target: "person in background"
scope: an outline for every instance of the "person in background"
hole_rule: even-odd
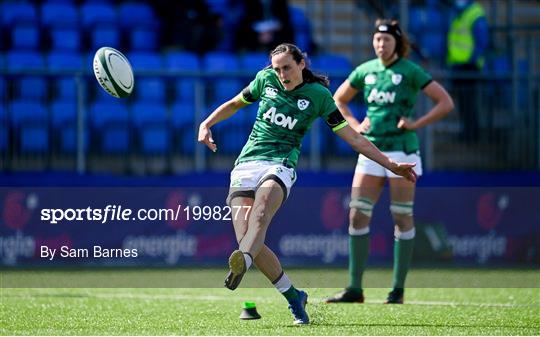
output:
[[[334,95],[336,104],[352,128],[363,134],[395,162],[416,162],[414,169],[417,176],[422,175],[422,170],[417,130],[446,116],[453,108],[452,100],[444,88],[419,66],[406,58],[410,47],[407,36],[401,29],[397,21],[380,19],[375,22],[375,31],[373,37],[373,47],[377,57],[358,66],[340,86]],[[349,268],[350,284],[345,290],[326,300],[327,303],[355,302],[364,303],[362,279],[368,258],[370,243],[370,226],[373,209],[379,198],[387,180],[390,187],[390,209],[394,222],[394,254],[393,287],[385,303],[403,303],[405,281],[413,252],[415,232],[413,217],[415,182],[397,175],[360,153],[352,183],[349,224]],[[360,92],[368,108],[366,117],[361,123],[353,116],[347,104]],[[419,92],[424,92],[435,104],[426,114],[415,120],[413,109]]]
[[[267,52],[271,50],[281,43],[290,42],[294,42],[294,34],[295,30],[291,22],[290,14],[287,0],[233,0],[242,4],[244,16],[240,19],[235,36],[235,48],[239,51],[256,51]]]
[[[458,104],[458,109],[462,123],[461,139],[466,142],[477,142],[479,134],[479,121],[478,113],[480,109],[478,102],[478,98],[480,94],[478,76],[482,73],[489,36],[487,19],[483,8],[478,1],[468,0],[454,0],[454,10],[447,36],[447,64],[453,74],[452,85]]]
[[[265,243],[266,233],[273,217],[287,198],[296,179],[296,167],[299,157],[302,139],[316,120],[321,117],[331,129],[354,149],[395,174],[414,182],[417,178],[412,168],[415,164],[394,162],[384,155],[368,140],[350,127],[337,107],[328,88],[328,78],[311,72],[301,50],[293,44],[279,44],[270,54],[271,65],[258,72],[254,80],[242,92],[213,111],[199,126],[198,140],[215,152],[218,148],[214,142],[210,128],[216,124],[234,115],[240,108],[259,101],[257,116],[248,140],[236,161],[232,173],[227,204],[238,211],[233,218],[233,225],[239,246],[229,257],[229,272],[225,280],[225,287],[235,290],[252,263],[265,275],[285,298],[294,317],[294,324],[309,324],[309,317],[305,310],[308,297],[306,292],[296,289],[284,271],[276,255]]]

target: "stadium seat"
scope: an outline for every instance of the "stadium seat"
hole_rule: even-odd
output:
[[[251,52],[245,54],[240,57],[240,69],[251,72],[256,72],[262,69],[266,66],[270,64],[269,57],[266,53]]]
[[[75,102],[71,100],[67,101],[63,100],[57,100],[52,103],[50,108],[51,112],[51,117],[52,133],[56,138],[57,148],[61,153],[72,154],[77,151],[77,106]],[[87,137],[85,137],[84,147],[85,151],[88,147]],[[88,136],[86,132],[84,136]]]
[[[174,129],[180,129],[184,128],[188,126],[193,126],[195,121],[195,105],[181,101],[177,101],[172,104],[171,108],[172,112],[171,117],[171,123]]]
[[[37,123],[30,125],[26,126],[20,130],[20,149],[21,153],[47,153],[49,150],[49,131],[46,125],[47,124],[43,125],[42,123]]]
[[[157,33],[154,29],[150,28],[142,27],[136,27],[131,30],[129,34],[130,46],[131,51],[155,51],[158,46],[158,38]]]
[[[127,56],[135,72],[141,71],[145,71],[160,70],[163,68],[163,61],[160,53],[149,52],[145,51],[140,51],[136,52],[130,52]]]
[[[164,154],[168,152],[170,147],[170,132],[167,114],[167,110],[165,105],[145,102],[138,102],[132,105],[132,117],[134,126],[137,133],[137,138],[139,142],[139,148],[143,154]]]
[[[11,42],[12,49],[21,50],[34,50],[39,48],[41,43],[40,36],[40,30],[38,26],[34,24],[18,24],[12,28],[11,33]]]
[[[37,99],[44,99],[47,93],[47,82],[43,77],[37,76],[23,75],[25,76],[18,76],[14,82],[16,98]],[[13,71],[38,70],[44,68],[45,64],[44,60],[41,54],[31,51],[14,51],[12,50],[7,53],[6,57],[7,69]]]
[[[78,10],[77,6],[75,4],[66,2],[53,2],[47,1],[42,4],[41,9],[41,20],[42,24],[46,27],[77,27],[79,21]]]
[[[240,71],[239,61],[234,54],[222,52],[210,52],[204,56],[203,61],[204,69],[209,72],[227,73],[228,72],[236,72]],[[213,90],[213,100],[216,101],[227,100],[238,93],[241,90],[243,82],[234,77],[227,77],[225,78],[221,77],[218,79],[211,78],[213,79],[208,80],[210,86]]]
[[[11,102],[9,106],[11,117],[11,124],[15,133],[18,135],[18,142],[20,151],[24,153],[33,152],[31,153],[45,152],[49,150],[49,146],[48,113],[47,109],[43,104],[29,101],[25,99],[19,99]]]
[[[170,71],[187,72],[195,72],[200,71],[201,67],[199,59],[196,54],[188,52],[170,52],[165,55],[164,60],[165,68]],[[174,81],[174,100],[189,102],[193,103],[195,99],[195,79],[184,76],[178,76]]]
[[[82,27],[86,29],[93,29],[102,25],[107,25],[112,26],[117,23],[117,15],[116,8],[111,4],[107,2],[98,2],[90,0],[80,6],[81,20]]]
[[[17,70],[38,70],[44,68],[45,64],[45,61],[42,55],[39,52],[29,51],[11,50],[6,53],[6,66],[8,70],[16,71]]]
[[[31,100],[42,101],[46,99],[48,94],[48,84],[46,79],[42,77],[38,76],[20,76],[16,79],[15,84],[16,91],[15,98],[23,98],[27,100]]]
[[[225,127],[219,130],[216,134],[216,140],[219,149],[219,153],[230,155],[238,155],[242,148],[245,144],[248,138],[250,130],[247,126],[241,125],[239,126],[229,127]]]
[[[206,71],[211,72],[222,72],[239,71],[240,68],[238,60],[235,54],[224,52],[210,52],[205,54],[203,58],[203,67]]]
[[[306,15],[302,9],[295,6],[289,6],[289,13],[292,25],[295,29],[294,35],[295,43],[302,51],[307,52],[311,52],[312,40],[312,34],[311,25],[309,20]]]
[[[137,100],[147,101],[152,102],[164,102],[166,97],[166,85],[164,80],[160,77],[140,77],[137,81],[136,86]]]
[[[1,20],[0,24],[5,27],[10,27],[16,24],[23,23],[30,23],[37,24],[38,22],[37,17],[38,19],[37,11],[35,7],[31,2],[13,1],[5,1],[2,3],[0,3],[0,16]]]
[[[104,25],[93,28],[90,34],[91,42],[91,47],[94,51],[104,46],[107,46],[119,49],[121,48],[120,35],[119,29],[112,25]]]
[[[8,150],[9,144],[9,131],[8,126],[7,115],[3,104],[0,104],[0,152],[5,152]]]
[[[437,61],[442,62],[443,60],[445,48],[446,38],[441,31],[429,31],[421,34],[420,43],[422,50],[425,54],[424,56],[433,59],[433,61]]]
[[[102,153],[115,154],[125,153],[129,150],[131,142],[130,131],[131,126],[129,122],[129,113],[126,106],[111,98],[98,101],[91,104],[89,116],[90,124],[95,138],[100,140],[99,149]]]
[[[78,29],[68,28],[54,28],[50,30],[51,43],[51,47],[53,50],[64,51],[78,51],[80,48],[80,43],[81,37],[80,33]]]
[[[83,61],[82,54],[77,52],[65,51],[51,51],[46,55],[47,67],[51,70],[61,70],[78,71],[83,70]]]
[[[146,3],[140,2],[124,2],[119,5],[118,10],[118,21],[123,27],[128,30],[139,27],[150,27],[157,28],[157,20],[153,10],[151,6]]]
[[[83,59],[81,54],[76,52],[66,52],[52,51],[47,56],[47,65],[50,70],[59,71],[71,71],[74,73],[83,69]],[[63,75],[56,78],[53,84],[55,96],[62,99],[74,101],[77,99],[77,84],[75,74],[71,75]]]
[[[182,154],[188,155],[194,153],[195,143],[195,135],[194,131],[195,127],[195,106],[191,103],[176,101],[172,106],[171,124],[173,128],[174,142],[174,148]]]
[[[352,66],[350,62],[347,57],[337,54],[327,53],[316,55],[312,60],[312,66],[314,70],[325,72],[334,72],[347,73],[352,70]]]
[[[3,103],[3,101],[7,96],[7,90],[6,81],[4,77],[2,76],[0,76],[0,107]]]

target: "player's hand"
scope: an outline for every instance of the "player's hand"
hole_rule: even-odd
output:
[[[371,127],[370,121],[368,117],[365,117],[361,123],[360,122],[359,129],[357,130],[356,131],[363,134],[369,132],[369,131]]]
[[[415,183],[417,179],[417,175],[413,169],[416,165],[416,163],[394,163],[393,168],[390,170],[394,173],[403,177],[411,182]]]
[[[211,151],[216,152],[217,150],[217,146],[214,141],[212,135],[212,133],[210,129],[206,124],[202,123],[201,123],[199,127],[198,137],[198,141],[204,143]]]
[[[407,118],[403,117],[402,116],[398,122],[397,127],[397,128],[402,129],[409,130],[413,130],[415,129],[413,121]]]

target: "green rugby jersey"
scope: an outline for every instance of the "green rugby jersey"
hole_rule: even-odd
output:
[[[414,105],[416,101],[418,92],[430,83],[433,79],[421,67],[406,59],[400,58],[386,68],[378,58],[366,62],[360,65],[349,75],[348,79],[352,87],[363,92],[364,100],[367,105],[367,116],[370,120],[371,129],[364,135],[382,151],[402,151],[409,154],[418,151],[419,147],[416,131],[398,129],[397,125],[400,117],[412,118]]]
[[[343,118],[336,120],[333,116],[337,109],[329,89],[318,83],[303,83],[291,91],[286,91],[273,69],[267,68],[258,72],[255,78],[243,92],[243,102],[252,103],[260,99],[256,120],[247,142],[236,161],[235,165],[244,162],[258,160],[266,160],[280,163],[288,167],[295,168],[298,161],[302,139],[316,119],[320,117],[324,118],[329,126],[336,131],[348,124]]]

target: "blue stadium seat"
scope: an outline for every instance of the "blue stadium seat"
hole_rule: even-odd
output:
[[[59,152],[67,154],[74,154],[77,150],[77,106],[75,102],[71,100],[67,101],[63,100],[57,100],[52,103],[50,107],[51,113],[52,134],[56,136]],[[85,137],[84,147],[86,151],[88,147],[88,139]],[[86,132],[85,136],[87,136]]]
[[[219,102],[223,103],[225,101],[229,100],[234,97],[239,93],[240,93],[243,88],[245,83],[247,86],[247,83],[237,79],[221,79],[217,80],[214,80],[213,91],[213,102]]]
[[[42,124],[38,124],[36,123],[25,127],[20,130],[20,149],[21,153],[47,153],[49,150],[49,131],[47,127]]]
[[[446,38],[441,31],[437,31],[428,31],[421,34],[420,40],[420,44],[422,47],[422,51],[425,53],[424,57],[432,58],[434,62],[437,60],[441,63],[444,55],[445,48]]]
[[[289,6],[289,13],[292,25],[295,28],[294,33],[294,37],[295,43],[302,51],[307,52],[311,52],[312,31],[310,22],[303,10],[295,6]]]
[[[42,77],[38,76],[21,76],[17,78],[15,83],[16,93],[16,98],[23,98],[27,100],[34,100],[41,101],[45,100],[48,94],[48,84],[46,79]]]
[[[41,54],[33,51],[13,51],[13,50],[6,53],[7,69],[14,71],[25,70],[37,70],[42,69],[46,66],[44,60]],[[35,76],[25,76],[27,75],[17,77],[15,83],[14,81],[16,97],[24,97],[28,99],[44,99],[47,93],[47,82],[43,77]]]
[[[223,73],[230,72],[236,72],[240,70],[239,62],[235,54],[223,52],[210,52],[204,56],[203,61],[204,69],[209,72],[219,72]],[[230,78],[211,79],[209,84],[213,89],[213,100],[216,101],[228,100],[237,94],[242,88],[243,82],[236,78],[228,77]]]
[[[77,27],[79,21],[78,10],[77,6],[74,4],[66,2],[44,2],[41,7],[41,21],[44,26],[49,27]]]
[[[116,8],[111,4],[107,2],[98,2],[90,0],[80,6],[81,19],[81,23],[84,28],[91,29],[100,25],[115,25],[117,22],[117,15]]]
[[[220,72],[237,71],[240,69],[238,60],[235,54],[231,53],[223,52],[208,52],[203,58],[203,67],[206,71],[213,72]]]
[[[37,11],[35,7],[32,3],[28,2],[16,1],[6,1],[0,4],[0,16],[1,20],[0,25],[8,27],[20,23],[37,23],[38,19]]]
[[[237,155],[245,144],[248,138],[250,131],[249,126],[245,125],[223,128],[216,134],[216,144],[218,145],[218,149],[219,153],[231,155]]]
[[[127,107],[123,104],[112,98],[91,103],[89,116],[90,124],[96,139],[100,139],[99,150],[105,153],[114,154],[118,154],[125,153],[129,150],[131,142],[130,132],[129,113]]]
[[[7,69],[12,70],[32,70],[41,69],[45,67],[45,62],[43,57],[39,52],[29,51],[11,50],[6,53],[6,63]]]
[[[159,77],[140,77],[137,81],[136,88],[137,98],[138,100],[147,101],[155,103],[160,102],[164,102],[166,97],[166,85],[163,79]]]
[[[169,52],[164,56],[165,69],[173,71],[180,71],[193,72],[200,71],[201,68],[200,61],[196,54],[188,52]],[[174,80],[174,99],[177,100],[194,102],[195,96],[195,78],[188,78],[181,76]]]
[[[141,51],[137,52],[130,52],[127,56],[135,72],[140,71],[157,70],[161,70],[163,67],[163,61],[160,53],[149,52],[145,51]]]
[[[142,27],[135,27],[129,32],[130,48],[133,51],[155,51],[157,48],[159,43],[157,33],[154,29],[150,28]]]
[[[336,54],[326,53],[324,54],[320,54],[312,59],[312,66],[314,70],[325,72],[338,72],[336,71],[347,73],[351,71],[352,67],[351,63],[348,58],[342,55]]]
[[[152,27],[156,28],[157,20],[153,10],[151,6],[146,3],[140,2],[124,2],[119,5],[118,10],[118,22],[124,27],[122,28],[130,29],[138,27]]]
[[[27,50],[38,49],[40,46],[40,30],[38,26],[34,24],[18,24],[12,28],[11,33],[12,49],[16,49],[20,50],[29,49]]]
[[[171,123],[174,129],[180,129],[188,127],[194,126],[195,118],[195,108],[194,104],[188,103],[181,101],[177,101],[172,104],[171,108],[172,112],[171,117]]]
[[[130,54],[127,56],[135,72],[141,74],[136,81],[135,88],[134,89],[138,99],[148,99],[159,102],[164,100],[166,95],[166,86],[164,80],[161,78],[153,76],[145,76],[144,71],[160,71],[163,67],[163,61],[161,57],[161,54],[152,52],[142,51],[128,53]]]
[[[114,47],[112,48],[120,49],[121,45],[120,38],[120,33],[118,28],[112,25],[111,26],[108,25],[98,26],[92,29],[91,34],[90,32],[91,38],[91,47],[94,51],[104,46]]]
[[[183,154],[193,154],[196,140],[194,131],[195,127],[195,106],[191,103],[176,101],[172,106],[171,124],[173,128],[173,133],[175,137],[175,148]]]
[[[80,45],[81,35],[78,29],[70,28],[54,28],[50,30],[51,42],[51,46],[53,50],[66,51],[77,51],[80,49]]]
[[[168,152],[170,148],[170,137],[171,137],[166,109],[165,105],[145,102],[138,102],[132,105],[132,118],[138,137],[139,147],[143,154],[164,154]]]
[[[5,97],[7,97],[7,92],[6,94],[7,89],[6,82],[5,78],[2,76],[0,76],[0,105],[2,104]]]
[[[43,153],[49,150],[48,112],[46,107],[42,104],[36,102],[32,102],[25,99],[13,100],[9,105],[11,114],[11,124],[18,137],[20,151],[24,153]]]
[[[240,57],[240,68],[246,71],[255,72],[260,70],[270,64],[269,57],[266,53],[251,52],[245,54]]]
[[[47,67],[51,70],[61,70],[78,71],[83,70],[84,65],[83,62],[82,54],[77,52],[67,51],[50,51],[46,57],[47,63]]]
[[[77,52],[66,52],[52,51],[47,56],[47,65],[50,70],[61,71],[65,71],[67,70],[75,72],[83,69],[83,59],[81,54]],[[77,83],[74,75],[63,75],[55,79],[53,84],[55,89],[54,92],[55,96],[62,99],[74,101],[77,99]]]
[[[8,150],[9,146],[9,136],[7,116],[6,112],[4,108],[4,104],[0,104],[0,152],[5,152]]]

